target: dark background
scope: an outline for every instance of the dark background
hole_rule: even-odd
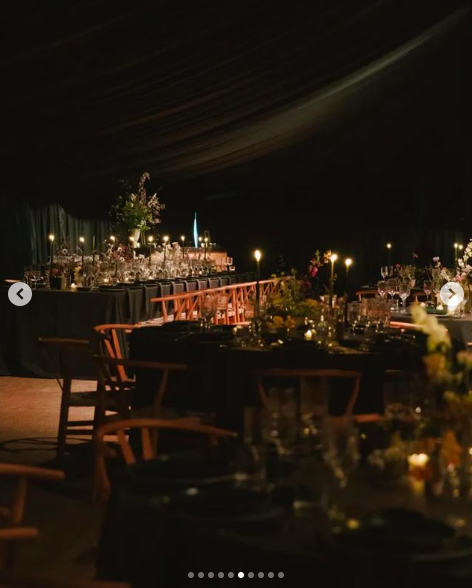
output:
[[[160,232],[191,235],[194,211],[198,212],[199,228],[210,230],[212,238],[230,251],[241,270],[251,265],[251,252],[256,246],[263,249],[265,271],[274,271],[282,254],[288,264],[303,269],[316,249],[332,249],[354,258],[353,280],[360,283],[377,277],[379,264],[387,262],[385,243],[394,243],[392,260],[408,264],[413,251],[420,253],[420,264],[439,254],[446,264],[452,262],[454,241],[466,242],[472,236],[471,61],[471,19],[468,2],[382,0],[297,2],[285,0],[113,1],[76,2],[21,2],[2,5],[1,31],[2,126],[0,203],[3,211],[0,221],[0,277],[21,275],[22,264],[44,258],[47,232],[56,227],[56,213],[46,213],[48,205],[59,204],[70,217],[93,220],[72,229],[90,234],[106,220],[111,203],[120,192],[119,179],[137,181],[143,170],[151,173],[150,189],[161,187],[166,207]],[[348,77],[363,72],[362,81],[339,87]],[[391,54],[415,43],[401,58]],[[279,117],[291,116],[287,127]]]

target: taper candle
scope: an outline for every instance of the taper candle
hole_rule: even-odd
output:
[[[54,234],[50,234],[48,238],[49,239],[50,247],[50,281],[52,276],[53,262],[53,244],[55,239],[55,235]]]
[[[260,297],[260,262],[262,255],[261,251],[259,250],[255,250],[254,255],[254,256],[256,260],[257,276],[256,289],[256,299],[257,303],[259,303]]]
[[[386,244],[386,246],[388,254],[388,266],[390,269],[391,263],[391,255],[392,245],[390,242]]]
[[[84,271],[84,255],[85,243],[85,239],[82,235],[80,238],[79,236],[79,242],[81,243],[82,261],[82,271]]]
[[[164,255],[164,269],[166,266],[167,250],[167,246],[169,239],[169,235],[168,237],[167,235],[163,237]]]
[[[334,269],[335,263],[338,258],[338,254],[334,253],[330,256],[331,266],[330,281],[329,302],[329,306],[331,307],[333,303],[334,295]]]
[[[152,263],[152,245],[154,241],[154,237],[153,236],[149,236],[148,238],[149,248],[149,263],[150,267]]]
[[[349,271],[353,261],[351,258],[347,258],[345,261],[346,272],[345,287],[347,294],[349,289],[349,287],[348,289],[349,283]]]

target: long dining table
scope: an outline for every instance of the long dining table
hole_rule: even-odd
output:
[[[383,409],[383,384],[387,370],[422,370],[422,348],[413,335],[401,335],[394,331],[390,337],[379,341],[368,352],[355,346],[337,346],[329,350],[319,349],[315,343],[302,340],[294,340],[281,344],[270,345],[265,349],[238,346],[231,329],[218,327],[203,332],[192,322],[181,321],[168,324],[162,327],[143,327],[132,332],[130,339],[130,358],[135,359],[186,364],[188,368],[187,374],[178,374],[170,384],[163,403],[181,410],[203,411],[215,414],[216,425],[242,432],[245,407],[260,406],[254,375],[256,369],[274,368],[341,369],[358,371],[362,375],[359,396],[354,410],[359,413],[381,413]],[[134,403],[136,410],[153,404],[158,374],[147,370],[137,373],[137,387]],[[345,381],[330,384],[336,388],[336,394],[332,394],[331,410],[337,414],[345,408],[348,392]]]
[[[219,286],[232,280],[239,282],[253,281],[256,274],[250,272],[241,274],[222,275],[190,279],[163,280],[152,283],[131,284],[125,287],[102,287],[96,290],[84,291],[34,289],[31,301],[23,307],[14,306],[8,299],[8,285],[0,287],[0,376],[4,375],[49,377],[53,375],[49,361],[38,345],[38,338],[43,337],[53,337],[92,340],[93,334],[93,327],[102,324],[137,324],[157,317],[161,311],[158,305],[153,304],[150,300],[186,291],[191,288]],[[77,376],[85,378],[95,377],[95,371],[90,371],[89,367],[82,366],[78,369]]]

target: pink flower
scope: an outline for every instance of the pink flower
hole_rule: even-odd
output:
[[[312,266],[310,270],[310,274],[312,277],[316,277],[317,273],[318,275],[319,268],[315,266]]]
[[[459,282],[462,281],[463,277],[462,275],[458,274],[455,279],[455,280]]]
[[[440,261],[440,258],[438,257],[433,257],[433,261],[436,263]]]

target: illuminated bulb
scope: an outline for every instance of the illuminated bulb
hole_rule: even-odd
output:
[[[255,258],[257,262],[260,262],[262,255],[261,251],[259,250],[255,250],[254,255]]]
[[[113,236],[110,236],[110,242],[115,243],[116,239],[115,236],[111,235]]]
[[[83,237],[79,237],[79,242],[81,243],[85,243],[85,238]]]
[[[169,240],[169,235],[168,237],[167,235],[163,237],[163,240],[166,245]]]
[[[183,243],[185,242],[185,237],[183,234],[180,238]]]
[[[51,243],[54,242],[55,238],[56,237],[52,234],[50,234],[49,237],[48,237]]]
[[[413,454],[408,457],[408,462],[410,467],[417,468],[422,468],[426,466],[426,465],[429,461],[429,457],[428,455],[423,453],[418,453],[420,454]]]
[[[311,330],[309,330],[305,332],[304,336],[305,340],[307,340],[309,341],[313,339],[313,334]]]
[[[459,243],[454,243],[454,248],[457,249],[459,245],[457,244]]]
[[[392,248],[392,244],[391,243],[387,243],[386,245],[387,249],[391,249]]]
[[[352,265],[353,261],[351,258],[347,258],[345,261],[346,268],[347,266],[348,268]]]
[[[200,243],[201,243],[203,239],[200,235],[198,239]]]
[[[153,236],[149,236],[148,238],[148,242],[151,243],[154,241],[154,237]]]
[[[458,247],[461,252],[463,249],[463,245],[459,245],[459,247]]]

